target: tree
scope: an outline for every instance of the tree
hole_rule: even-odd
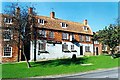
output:
[[[29,62],[27,57],[26,56],[24,48],[25,50],[25,44],[28,44],[30,42],[31,38],[30,36],[32,33],[30,30],[30,26],[34,27],[35,23],[35,17],[33,17],[37,14],[33,11],[32,10],[35,10],[35,7],[23,6],[25,7],[20,7],[18,3],[13,3],[10,5],[6,7],[9,9],[5,9],[4,13],[13,17],[14,20],[16,21],[17,27],[13,27],[13,29],[17,31],[19,35],[18,38],[20,40],[16,41],[14,41],[18,43],[18,52],[19,50],[18,55],[18,61],[19,63],[19,59],[20,49],[21,48],[20,45],[22,41],[22,46],[23,54],[27,63],[28,68],[32,67],[31,66]],[[32,9],[28,11],[28,8],[30,9]]]
[[[104,28],[103,30],[100,30],[96,33],[98,34],[94,34],[93,39],[96,40],[97,40],[103,44],[108,45],[110,47],[111,53],[112,55],[114,52],[115,47],[119,45],[120,43],[120,26],[118,25],[110,24],[109,26]]]

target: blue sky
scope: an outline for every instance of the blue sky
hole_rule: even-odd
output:
[[[22,6],[26,5],[30,5],[30,6],[34,5],[36,8],[36,13],[37,11],[38,15],[49,16],[51,11],[54,11],[55,13],[56,18],[58,18],[71,21],[78,22],[82,23],[84,19],[87,19],[88,20],[88,24],[89,24],[93,31],[97,31],[104,28],[106,26],[107,26],[112,23],[115,23],[115,21],[118,16],[118,2],[32,2],[31,4],[26,2],[22,3],[20,3],[18,4]],[[11,3],[2,3],[2,9],[5,9],[5,5],[9,5]]]

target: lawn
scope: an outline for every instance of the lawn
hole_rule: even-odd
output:
[[[118,58],[114,59],[110,59],[112,58],[110,56],[106,56],[100,55],[102,56],[95,56],[87,57],[77,58],[76,61],[71,59],[62,59],[52,60],[46,61],[36,62],[32,62],[30,63],[32,67],[31,68],[27,68],[26,64],[25,62],[19,63],[12,63],[2,64],[2,78],[25,78],[37,76],[55,75],[60,74],[66,74],[75,73],[88,71],[93,70],[105,68],[110,68],[119,66],[118,65]],[[89,64],[87,63],[91,63],[94,65],[84,65],[84,66],[80,64]]]

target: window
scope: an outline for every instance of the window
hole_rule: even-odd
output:
[[[98,41],[94,41],[94,44],[99,44],[99,42]]]
[[[10,18],[4,18],[4,22],[7,23],[12,23],[12,19]]]
[[[102,49],[103,51],[107,51],[107,45],[102,45]]]
[[[6,57],[12,57],[12,47],[8,45],[5,45],[4,48],[4,52],[3,56]]]
[[[46,22],[42,19],[38,19],[38,23],[41,23],[39,24],[44,25],[44,22]]]
[[[67,26],[68,25],[64,23],[60,23],[60,24],[62,28],[66,28]]]
[[[86,41],[89,42],[90,40],[90,36],[86,36]]]
[[[71,51],[74,51],[74,45],[71,45]]]
[[[4,41],[8,41],[12,38],[11,31],[12,30],[5,30],[3,33],[3,35]]]
[[[54,38],[54,33],[55,32],[51,31],[49,33],[49,38]]]
[[[87,31],[88,29],[86,25],[85,27],[84,25],[83,30]]]
[[[45,30],[39,30],[40,37],[46,37],[46,33]]]
[[[63,45],[62,43],[62,51],[68,51],[68,46],[65,42]]]
[[[68,33],[62,33],[62,39],[68,39]]]
[[[38,51],[45,51],[46,47],[46,45],[44,41],[43,43],[39,43],[38,46]]]
[[[85,52],[90,52],[90,46],[85,46]]]
[[[81,35],[79,35],[80,41],[83,41],[83,36]]]

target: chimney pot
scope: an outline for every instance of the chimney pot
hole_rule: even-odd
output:
[[[88,23],[87,19],[84,20],[84,25],[87,25]]]
[[[20,13],[20,8],[18,6],[16,9],[16,15],[19,15]]]
[[[28,10],[28,14],[32,14],[33,12],[33,8],[30,7]]]
[[[50,18],[53,19],[55,18],[55,12],[51,12],[50,14]]]

